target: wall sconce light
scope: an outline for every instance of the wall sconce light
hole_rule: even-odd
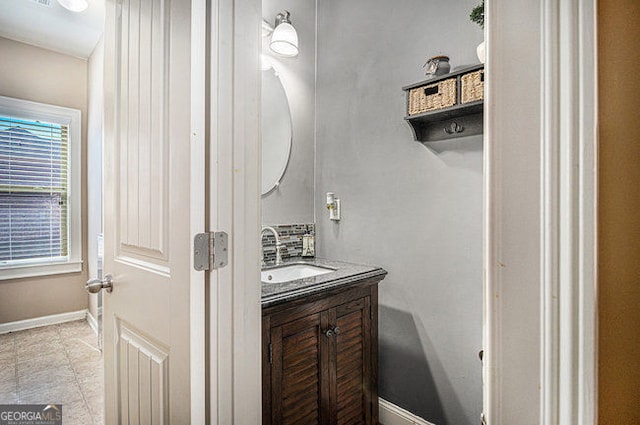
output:
[[[340,199],[336,197],[334,193],[330,192],[326,194],[326,200],[327,208],[329,211],[329,216],[330,220],[336,221],[340,221]]]
[[[280,13],[276,16],[275,27],[271,36],[270,49],[280,55],[287,57],[293,57],[297,56],[299,52],[298,45],[298,35],[289,18],[291,14],[287,11],[284,11],[284,13]]]
[[[58,3],[65,8],[71,11],[76,12],[81,12],[88,8],[88,1],[86,0],[58,0]]]

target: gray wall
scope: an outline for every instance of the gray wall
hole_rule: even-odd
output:
[[[482,405],[481,365],[477,357],[482,344],[482,136],[475,136],[424,145],[413,141],[409,127],[404,121],[405,99],[401,86],[425,79],[421,69],[426,57],[443,53],[451,57],[452,66],[477,63],[475,49],[483,37],[481,29],[469,21],[468,15],[478,0],[397,0],[320,0],[318,4],[318,49],[316,171],[316,218],[319,256],[380,265],[390,273],[380,286],[380,396],[438,425],[478,424]],[[327,191],[335,192],[342,199],[342,222],[330,223],[324,202]]]
[[[292,116],[293,133],[291,154],[289,164],[279,187],[262,197],[262,223],[268,224],[312,223],[314,214],[313,198],[314,180],[315,76],[315,41],[316,9],[315,0],[263,0],[263,18],[273,26],[276,14],[285,10],[290,11],[292,22],[298,32],[300,54],[295,58],[287,58],[277,57],[269,53],[268,42],[264,51],[275,63],[288,98]]]

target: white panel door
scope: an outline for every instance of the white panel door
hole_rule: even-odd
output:
[[[204,299],[203,274],[194,273],[191,266],[192,234],[204,221],[204,202],[191,194],[204,191],[204,156],[193,154],[199,143],[192,132],[192,119],[195,114],[205,114],[192,106],[192,41],[191,0],[108,0],[105,33],[105,87],[104,272],[113,275],[113,291],[104,295],[105,423],[110,424],[185,424],[199,421],[198,407],[192,408],[192,393],[200,400],[204,391],[204,352],[204,311],[195,300]],[[200,388],[196,376],[198,371],[202,378]]]

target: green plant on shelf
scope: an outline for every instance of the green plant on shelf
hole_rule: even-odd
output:
[[[480,4],[473,8],[471,12],[470,17],[471,21],[478,24],[483,30],[484,28],[484,7],[485,1],[483,0]]]

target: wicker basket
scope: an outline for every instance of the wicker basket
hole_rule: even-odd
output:
[[[439,82],[418,87],[410,90],[409,95],[408,114],[413,115],[435,110],[446,108],[456,104],[457,78],[450,78]]]
[[[481,100],[483,100],[484,94],[484,70],[482,69],[461,76],[461,103],[463,104]]]

